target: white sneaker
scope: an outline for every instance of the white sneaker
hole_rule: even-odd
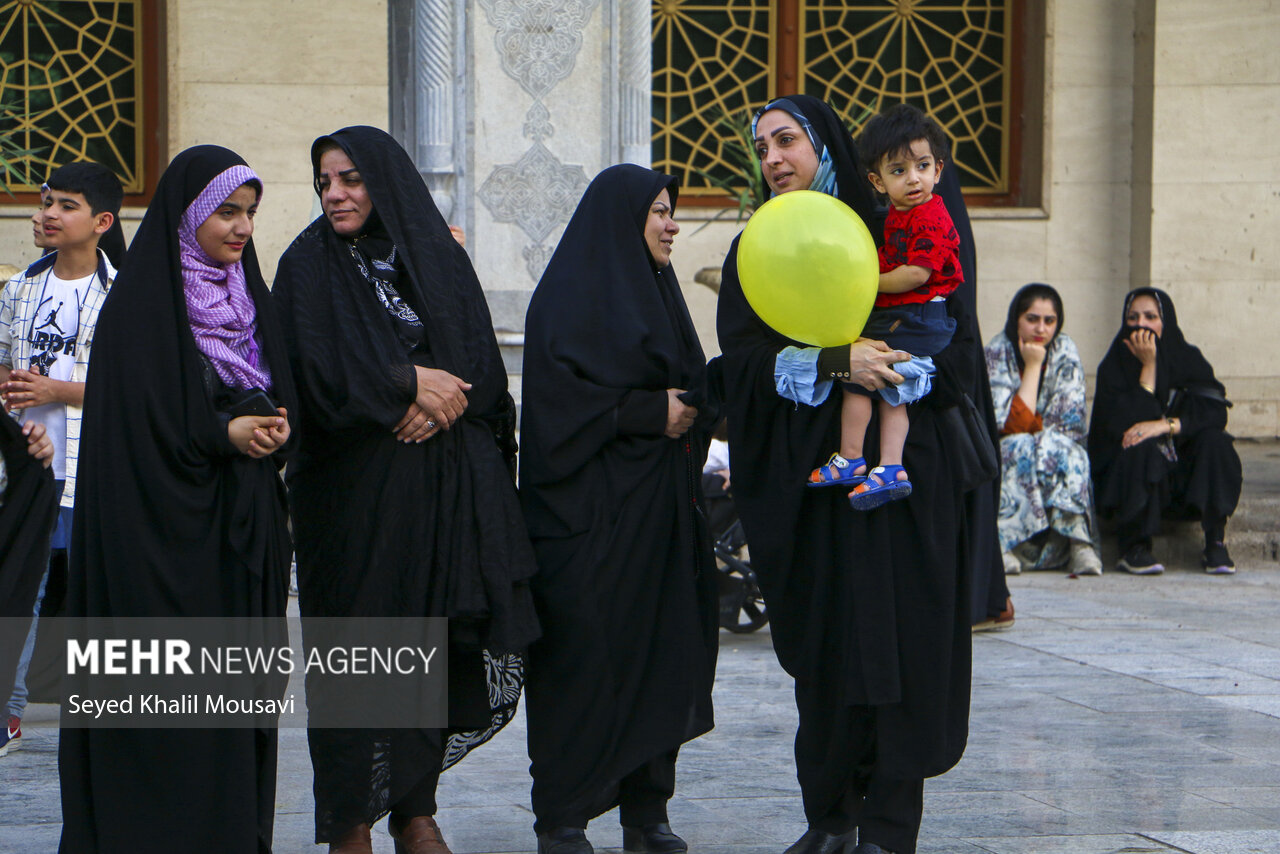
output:
[[[1098,554],[1090,543],[1071,542],[1068,566],[1069,572],[1078,576],[1097,576],[1102,574],[1102,565]]]
[[[1002,553],[1003,566],[1006,575],[1019,575],[1022,571],[1022,564],[1019,558],[1008,550]]]

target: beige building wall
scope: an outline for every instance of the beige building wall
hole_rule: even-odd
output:
[[[1187,339],[1203,348],[1235,402],[1230,429],[1242,436],[1280,436],[1280,342],[1272,330],[1280,310],[1277,249],[1270,236],[1280,232],[1280,58],[1280,7],[1263,0],[1046,0],[1043,204],[1036,208],[972,210],[979,269],[979,319],[986,338],[1000,331],[1012,292],[1028,281],[1046,281],[1061,290],[1066,303],[1067,326],[1091,374],[1117,328],[1124,292],[1149,281],[1174,295]],[[267,189],[255,236],[268,280],[279,255],[314,211],[307,150],[314,136],[352,123],[388,126],[387,4],[384,0],[257,2],[253,0],[171,0],[167,5],[169,154],[206,141],[234,147],[263,176]],[[533,281],[521,260],[527,240],[473,196],[492,168],[518,160],[531,144],[525,124],[534,100],[494,55],[495,11],[491,5],[469,4],[476,123],[467,154],[472,163],[474,230],[469,248],[494,295],[496,313],[515,319]],[[573,72],[542,98],[555,132],[544,143],[566,165],[581,165],[589,178],[600,166],[602,44],[607,34],[600,8],[590,3]],[[698,268],[720,265],[738,226],[731,213],[707,224],[708,211],[678,210],[683,227],[673,258],[708,355],[718,352],[714,329],[715,295],[693,280]],[[35,259],[26,210],[0,205],[0,262],[23,264]],[[135,227],[140,211],[126,216],[126,232]],[[543,243],[553,248],[559,226]]]
[[[1010,296],[1026,282],[1050,282],[1063,293],[1068,332],[1078,342],[1087,365],[1095,366],[1114,331],[1122,294],[1128,289],[1130,162],[1133,89],[1133,2],[1122,0],[1049,0],[1046,20],[1043,203],[1040,207],[1010,209],[970,208],[978,261],[980,325],[985,339],[1002,329]],[[690,300],[701,312],[714,311],[714,298],[691,288],[694,269],[719,262],[737,225],[713,223],[697,233],[685,216],[688,236],[674,257]],[[714,341],[714,325],[702,316],[699,328],[706,344]]]
[[[168,93],[170,157],[189,146],[211,142],[236,150],[264,179],[265,189],[257,220],[255,241],[266,281],[272,281],[278,258],[300,230],[311,220],[314,200],[309,152],[312,141],[319,135],[352,124],[370,124],[386,129],[388,114],[387,13],[385,0],[351,0],[342,4],[323,0],[292,0],[264,3],[259,0],[170,0],[166,5],[168,20]]]
[[[170,0],[166,4],[167,159],[191,145],[212,143],[236,150],[264,179],[265,193],[256,222],[255,242],[266,279],[271,282],[279,256],[311,218],[314,193],[311,188],[310,144],[316,136],[350,124],[372,124],[386,128],[388,113],[387,17],[386,0],[353,0],[342,4],[321,0],[215,0]],[[0,204],[0,263],[27,264],[37,257],[28,220],[32,210]],[[129,208],[121,219],[130,238],[144,211]]]
[[[1280,337],[1277,333],[1280,299],[1280,91],[1280,5],[1262,0],[1160,0],[1154,3],[1151,188],[1151,249],[1149,267],[1135,271],[1135,283],[1147,282],[1168,291],[1177,305],[1180,324],[1189,340],[1203,349],[1236,405],[1230,414],[1230,430],[1238,436],[1280,436]]]
[[[1127,0],[1049,0],[1046,18],[1043,203],[1041,207],[1016,209],[970,208],[978,261],[978,314],[984,338],[988,339],[1002,328],[1011,294],[1027,282],[1042,281],[1054,285],[1063,294],[1068,333],[1077,341],[1089,370],[1098,363],[1115,329],[1122,296],[1129,286],[1130,155],[1132,144],[1134,6]],[[720,262],[737,225],[712,224],[695,234],[686,216],[687,237],[674,256],[691,303],[698,305],[704,344],[714,343],[714,325],[704,314],[715,309],[707,288],[690,287],[695,269]]]
[[[986,339],[1001,331],[1012,294],[1026,282],[1041,281],[1055,285],[1065,298],[1066,331],[1078,342],[1090,379],[1119,325],[1124,293],[1146,283],[1167,289],[1175,300],[1185,336],[1208,356],[1235,403],[1229,427],[1238,436],[1280,436],[1280,338],[1273,332],[1280,313],[1280,258],[1273,236],[1280,233],[1280,59],[1280,7],[1268,0],[1047,0],[1044,205],[1027,209],[971,209],[979,269],[979,320]],[[694,234],[703,219],[690,209],[681,218],[684,228],[673,257],[707,351],[715,353],[714,294],[692,281],[699,267],[719,264],[738,225],[713,223]]]

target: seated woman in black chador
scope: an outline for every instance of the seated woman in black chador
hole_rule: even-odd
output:
[[[1152,537],[1159,532],[1162,512],[1199,517],[1204,533],[1203,568],[1211,574],[1232,574],[1235,568],[1224,543],[1226,520],[1236,508],[1241,489],[1243,471],[1230,434],[1225,432],[1229,404],[1211,366],[1198,349],[1186,342],[1178,325],[1174,304],[1166,292],[1150,287],[1133,290],[1126,296],[1121,328],[1099,366],[1088,443],[1099,512],[1116,520],[1121,554],[1118,568],[1134,574],[1159,574],[1164,568],[1151,552]]]
[[[540,571],[533,584],[544,634],[529,650],[527,711],[533,810],[540,854],[591,854],[584,830],[589,820],[619,804],[626,852],[683,852],[686,846],[667,824],[667,801],[673,795],[678,747],[712,728],[711,696],[717,635],[714,561],[701,504],[700,476],[715,412],[704,399],[707,366],[669,259],[675,234],[676,179],[635,165],[605,169],[587,189],[532,297],[526,321],[523,387],[521,496]]]
[[[274,291],[299,389],[301,446],[288,474],[297,543],[300,604],[304,622],[313,617],[449,617],[449,729],[309,729],[315,784],[317,842],[330,842],[330,851],[371,852],[370,825],[390,812],[390,832],[407,854],[447,851],[434,820],[438,777],[442,771],[499,730],[513,716],[522,684],[521,652],[538,633],[528,581],[535,568],[513,483],[514,408],[484,295],[468,257],[445,224],[412,161],[392,136],[372,127],[350,127],[320,138],[312,146],[313,174],[325,214],[302,232],[281,259]]]

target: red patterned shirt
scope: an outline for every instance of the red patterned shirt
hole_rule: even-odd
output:
[[[959,239],[952,220],[940,195],[935,194],[929,201],[904,211],[891,207],[885,222],[885,242],[879,250],[880,273],[887,273],[902,265],[921,266],[933,272],[924,285],[903,293],[878,293],[874,306],[881,307],[929,302],[932,298],[949,296],[964,280],[958,256]]]

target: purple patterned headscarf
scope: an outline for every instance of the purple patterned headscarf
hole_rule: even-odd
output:
[[[243,266],[240,262],[224,266],[212,260],[200,247],[196,238],[196,231],[238,187],[249,182],[256,182],[260,189],[263,181],[246,165],[235,165],[215,177],[183,213],[178,232],[185,296],[190,325],[198,348],[210,361],[223,382],[234,389],[271,388],[269,367],[261,361],[259,346],[255,339],[256,325],[255,305],[248,292]]]

